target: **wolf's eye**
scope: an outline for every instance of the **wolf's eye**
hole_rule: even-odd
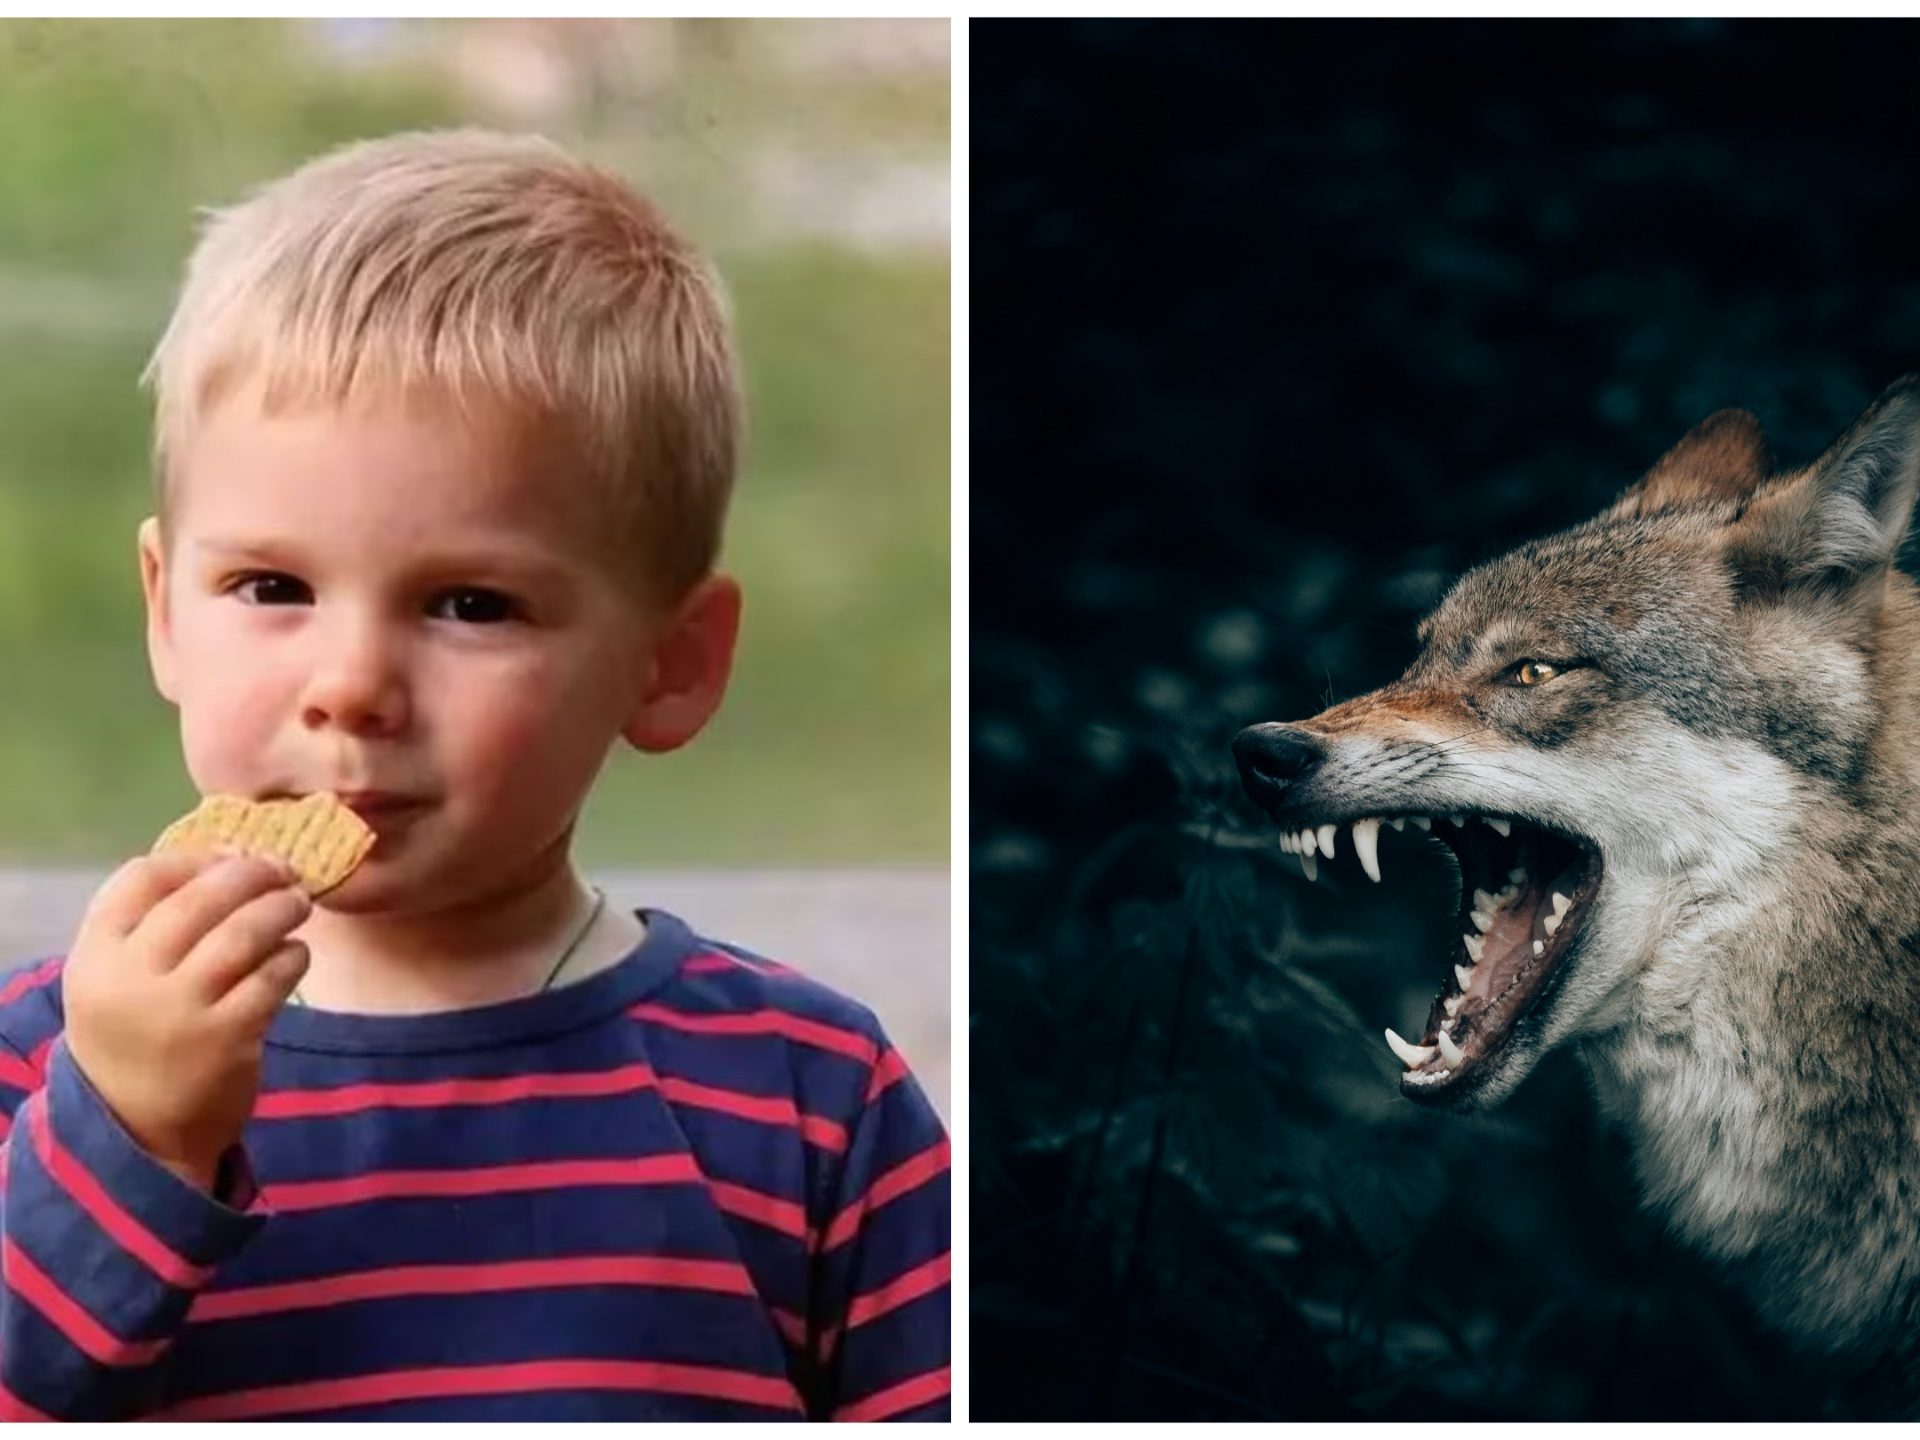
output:
[[[1520,686],[1534,686],[1542,684],[1554,678],[1561,673],[1560,668],[1548,662],[1538,661],[1521,662],[1514,673],[1514,679]]]

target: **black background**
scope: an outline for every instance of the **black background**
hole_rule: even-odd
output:
[[[975,1417],[1784,1418],[1872,1414],[1862,1382],[1769,1336],[1720,1277],[1639,1210],[1623,1142],[1600,1124],[1578,1059],[1551,1054],[1506,1107],[1483,1117],[1436,1116],[1398,1099],[1381,1028],[1414,1024],[1441,983],[1455,881],[1410,834],[1382,836],[1383,886],[1360,877],[1347,841],[1311,887],[1239,795],[1225,747],[1243,723],[1301,717],[1391,679],[1414,654],[1413,625],[1464,567],[1595,512],[1702,416],[1735,404],[1761,416],[1781,467],[1803,465],[1920,357],[1920,162],[1914,101],[1920,30],[1896,22],[1380,22],[973,24],[972,35],[972,1392]]]

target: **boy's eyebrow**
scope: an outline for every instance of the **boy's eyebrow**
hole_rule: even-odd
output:
[[[432,554],[424,567],[437,571],[480,570],[506,571],[537,580],[563,581],[572,571],[564,562],[538,554],[512,550],[477,549],[465,552],[454,550]],[[300,563],[298,542],[267,539],[231,539],[216,537],[194,539],[193,548],[214,559],[249,560],[291,567]]]

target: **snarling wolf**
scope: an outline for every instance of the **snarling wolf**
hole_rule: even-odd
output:
[[[1920,589],[1894,565],[1920,480],[1920,375],[1898,381],[1810,467],[1773,476],[1759,422],[1730,410],[1705,419],[1600,516],[1471,569],[1419,627],[1420,652],[1398,681],[1297,723],[1254,724],[1232,742],[1245,793],[1272,816],[1311,877],[1349,827],[1357,864],[1378,882],[1381,825],[1443,843],[1460,867],[1459,941],[1433,968],[1444,981],[1415,1040],[1387,1031],[1406,1098],[1431,1106],[1485,1106],[1508,1096],[1549,1048],[1577,1043],[1605,1106],[1625,1126],[1644,1196],[1687,1241],[1727,1263],[1763,1315],[1807,1344],[1860,1356],[1890,1357],[1904,1389],[1920,1379]]]

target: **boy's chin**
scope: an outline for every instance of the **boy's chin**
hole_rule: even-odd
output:
[[[450,876],[446,868],[407,862],[399,857],[384,859],[377,850],[342,883],[314,900],[315,907],[341,917],[414,914],[456,906],[469,896],[471,886],[463,885],[457,875]]]
[[[335,914],[358,915],[381,913],[398,908],[398,902],[418,888],[407,884],[404,877],[394,873],[394,868],[370,857],[342,883],[314,900],[315,907]]]

